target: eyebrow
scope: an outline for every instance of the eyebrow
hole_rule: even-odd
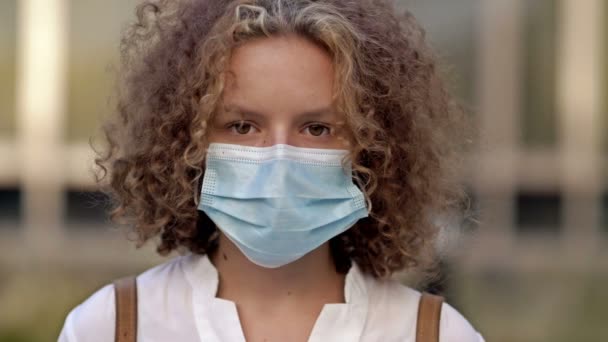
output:
[[[225,111],[245,116],[253,117],[260,120],[266,120],[266,115],[237,104],[232,104],[224,106]],[[331,107],[321,107],[323,108],[314,109],[299,113],[297,117],[301,119],[309,119],[307,120],[325,118],[334,114],[334,109]]]

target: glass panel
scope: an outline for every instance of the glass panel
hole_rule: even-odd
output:
[[[0,136],[15,136],[15,61],[16,39],[16,0],[5,0],[0,2]]]
[[[21,190],[18,188],[0,188],[0,227],[3,228],[15,229],[19,227],[21,219]]]
[[[69,9],[70,15],[69,43],[68,88],[69,95],[68,102],[67,138],[71,141],[87,140],[95,131],[99,125],[101,117],[106,115],[111,110],[108,105],[108,100],[111,90],[113,75],[108,69],[117,62],[119,47],[120,34],[126,23],[135,19],[134,9],[136,4],[136,0],[109,0],[105,1],[95,0],[71,0]]]
[[[516,198],[516,221],[518,230],[525,233],[542,232],[556,232],[560,229],[561,223],[562,201],[561,197],[559,193],[537,193],[521,191]]]
[[[71,189],[65,192],[65,221],[68,227],[99,227],[99,226],[109,222],[106,215],[107,201],[107,196],[99,192],[89,191],[83,191]]]
[[[553,147],[556,143],[557,122],[555,96],[556,68],[556,25],[558,6],[558,2],[552,0],[524,1],[525,6],[522,45],[523,71],[521,88],[522,102],[522,134],[524,145],[532,147]]]
[[[412,12],[427,33],[427,37],[436,54],[440,56],[442,67],[446,72],[447,80],[454,93],[467,107],[475,103],[474,94],[474,87],[476,56],[476,50],[475,35],[477,18],[476,18],[479,1],[475,0],[445,1],[441,0],[400,0],[400,6]]]

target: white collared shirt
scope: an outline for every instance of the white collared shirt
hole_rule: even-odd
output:
[[[218,286],[218,272],[207,256],[188,254],[173,259],[149,269],[137,276],[138,292],[138,341],[225,342],[245,342],[236,307],[234,302],[216,297]],[[420,293],[393,280],[379,280],[363,273],[354,261],[345,279],[345,303],[325,304],[314,326],[309,341],[315,342],[338,341],[342,342],[359,341],[383,341],[415,342],[415,331]],[[59,338],[59,342],[109,342],[114,340],[115,310],[115,297],[113,285],[109,284],[101,288],[70,312],[66,319]],[[443,303],[440,324],[440,342],[485,342],[482,337],[461,314],[448,304]]]

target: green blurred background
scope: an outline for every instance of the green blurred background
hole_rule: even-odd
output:
[[[398,6],[411,10],[427,31],[427,37],[438,54],[452,91],[475,119],[480,129],[479,147],[469,156],[467,180],[479,224],[463,229],[453,227],[442,234],[445,267],[442,282],[435,285],[489,341],[608,341],[608,294],[603,288],[608,285],[607,235],[608,231],[608,100],[608,43],[608,2],[601,0],[484,0],[400,0]],[[121,232],[108,223],[91,175],[93,157],[87,140],[96,134],[102,118],[110,112],[109,98],[121,31],[134,16],[135,0],[0,0],[0,342],[56,340],[68,312],[100,287],[123,275],[140,272],[164,260],[154,254],[152,245],[136,251]],[[56,15],[58,31],[50,37],[62,43],[28,50],[28,39],[45,41],[48,29],[35,26],[37,9],[45,16]],[[28,75],[27,53],[60,71],[54,79]],[[60,99],[36,107],[38,99],[44,104],[46,89]]]

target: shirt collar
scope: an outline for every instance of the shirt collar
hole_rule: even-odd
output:
[[[224,329],[218,329],[216,319],[221,316],[224,320],[231,316],[235,321],[231,324],[238,325],[238,317],[235,306],[230,302],[216,297],[219,283],[219,276],[216,268],[210,261],[207,255],[191,254],[186,255],[184,269],[187,279],[193,290],[193,311],[201,340],[208,341],[244,341],[244,337],[240,335],[241,331],[236,332]],[[365,276],[357,264],[353,261],[345,279],[345,303],[330,303],[325,305],[316,323],[309,340],[310,342],[317,341],[337,340],[344,341],[358,341],[363,331],[368,311],[368,292]],[[235,332],[238,336],[233,335]]]
[[[191,253],[185,256],[186,260],[184,271],[185,269],[186,276],[194,292],[201,297],[205,297],[214,298],[217,293],[219,282],[219,276],[216,268],[210,261],[207,255],[195,254]]]
[[[201,296],[213,298],[216,297],[219,283],[219,276],[216,268],[210,261],[207,255],[189,253],[185,257],[187,260],[185,270],[186,276],[194,291],[199,292]],[[345,300],[346,304],[351,304],[356,303],[362,299],[367,298],[367,290],[365,282],[364,275],[357,264],[353,261],[345,279]]]

